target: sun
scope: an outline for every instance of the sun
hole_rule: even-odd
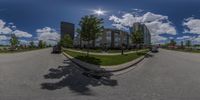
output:
[[[93,13],[99,16],[107,14],[105,13],[107,12],[101,9],[96,9],[98,10],[93,10]]]

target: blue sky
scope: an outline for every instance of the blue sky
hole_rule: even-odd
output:
[[[48,40],[58,39],[53,37],[51,34],[57,35],[56,32],[59,33],[60,23],[61,21],[65,21],[75,23],[77,28],[81,17],[85,15],[93,14],[92,10],[98,9],[100,8],[106,11],[105,15],[100,17],[105,18],[105,27],[113,27],[112,25],[115,21],[109,19],[112,15],[119,19],[123,19],[122,16],[126,14],[131,14],[137,10],[132,9],[138,9],[143,10],[141,16],[142,16],[149,12],[153,14],[163,16],[167,16],[168,18],[161,21],[166,21],[170,23],[171,27],[174,27],[176,31],[176,34],[166,33],[159,33],[154,37],[159,40],[155,42],[159,42],[168,41],[164,38],[168,39],[174,37],[174,39],[178,40],[190,38],[194,36],[196,40],[200,40],[198,36],[199,36],[200,32],[197,32],[199,27],[194,25],[200,23],[196,23],[200,18],[200,0],[117,0],[59,0],[0,0],[0,19],[6,23],[3,27],[8,27],[9,22],[12,26],[16,26],[15,30],[22,31],[32,35],[25,37],[21,36],[20,40],[21,39],[25,41],[31,40],[44,39],[43,33],[47,32],[46,36],[50,38],[44,38]],[[184,29],[189,29],[185,27],[184,28],[183,23],[185,19],[188,19],[186,24],[190,29],[186,32]],[[7,40],[5,39],[0,42],[3,43]],[[116,23],[121,25],[121,22]],[[139,16],[141,14],[137,12]],[[37,31],[40,30],[40,32]],[[199,41],[194,41],[197,42]]]

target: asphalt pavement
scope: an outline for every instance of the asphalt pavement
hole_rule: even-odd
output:
[[[9,54],[0,54],[0,100],[200,100],[200,54],[185,53],[181,52],[165,50],[161,49],[159,53],[151,54],[143,61],[136,66],[136,68],[125,73],[115,76],[104,78],[98,78],[90,77],[83,75],[83,71],[61,54],[51,54],[51,49],[42,49],[44,50],[39,50],[21,53]]]

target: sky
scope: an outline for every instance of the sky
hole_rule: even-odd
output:
[[[59,41],[60,35],[60,22],[63,21],[74,23],[77,29],[79,27],[78,24],[82,16],[94,14],[94,11],[100,9],[105,12],[105,13],[97,17],[104,18],[104,26],[107,28],[117,28],[123,30],[128,31],[128,29],[133,23],[138,22],[144,23],[150,31],[152,36],[152,43],[163,43],[167,42],[171,39],[174,39],[178,42],[187,40],[191,40],[195,44],[200,43],[200,0],[0,0],[0,44],[9,44],[10,34],[12,33],[16,35],[20,40],[22,44],[26,44],[31,41],[38,42],[38,40],[43,40],[50,44],[54,44]]]

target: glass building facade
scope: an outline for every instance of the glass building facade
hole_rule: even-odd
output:
[[[75,25],[71,23],[67,22],[61,22],[60,28],[61,38],[62,40],[63,38],[66,34],[69,34],[72,39],[74,39],[75,27]]]
[[[143,43],[143,44],[149,46],[147,45],[151,45],[151,35],[149,30],[145,24],[138,23],[134,23],[133,25],[134,26],[130,28],[130,32],[131,34],[137,31],[141,31],[143,35],[143,40],[144,38]]]

